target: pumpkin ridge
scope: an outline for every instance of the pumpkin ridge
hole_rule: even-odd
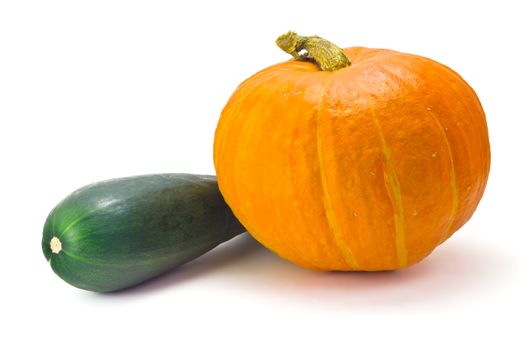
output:
[[[400,267],[404,267],[407,266],[407,258],[406,237],[404,215],[404,211],[400,186],[399,182],[393,163],[392,153],[387,143],[377,116],[375,109],[372,109],[373,120],[378,132],[382,147],[382,151],[385,161],[386,166],[383,170],[384,181],[389,197],[391,201],[394,213],[395,239],[397,253]]]
[[[248,98],[252,95],[261,94],[260,90],[264,87],[266,83],[281,74],[279,70],[271,70],[267,68],[261,72],[253,75],[242,83],[244,85],[244,89],[239,89],[240,93],[242,93],[239,98],[237,108],[241,109]],[[240,218],[243,219],[244,225],[251,228],[250,232],[255,237],[262,237],[253,229],[253,225],[249,221],[244,209],[242,206],[237,206],[238,210],[234,213]],[[234,203],[239,203],[240,201],[238,187],[238,177],[234,177],[231,182],[232,195],[235,197]],[[248,112],[239,124],[238,127],[238,134],[240,135],[246,128],[246,124],[254,121],[249,119],[252,118]],[[235,153],[231,154],[233,167],[236,174],[240,173],[236,170],[239,166],[238,161],[240,148],[237,148]],[[241,144],[239,140],[237,144]]]
[[[268,68],[258,73],[253,75],[242,82],[240,87],[231,95],[236,97],[235,106],[226,106],[236,111],[242,108],[247,99],[261,86],[268,81],[279,75],[279,71],[273,71]],[[220,158],[225,156],[224,153],[224,149],[228,141],[228,137],[223,137],[221,144],[218,144],[217,151],[217,164],[218,164]],[[234,203],[239,201],[237,190],[236,180],[235,177],[231,183],[233,195],[235,198]],[[239,127],[239,134],[243,130],[248,118],[240,118]],[[233,166],[235,169],[238,154],[236,153],[232,155],[231,154]],[[222,128],[227,129],[232,121],[230,118],[222,125]],[[246,217],[241,209],[239,208],[236,213],[239,217],[244,218]],[[220,168],[217,166],[215,171],[218,173]],[[235,115],[230,109],[229,114]],[[222,115],[227,108],[225,107],[221,114]]]
[[[451,72],[456,81],[460,82],[460,83],[465,85],[469,88],[470,92],[474,94],[476,100],[480,105],[480,102],[477,96],[473,90],[463,78],[456,72],[445,65],[439,64],[439,67],[444,70]],[[466,111],[468,115],[470,120],[473,121],[471,109],[465,102],[463,98],[461,98],[461,93],[455,88],[455,84],[451,82],[450,87],[451,89],[458,98],[459,103],[461,104]],[[480,136],[488,132],[486,128],[482,126],[481,130],[478,125],[477,129],[481,132],[477,133]],[[450,83],[450,80],[444,79],[442,74],[439,74],[443,80]],[[480,138],[480,144],[483,144],[483,142]],[[481,107],[484,116],[486,116],[484,112]],[[488,166],[487,168],[487,175],[488,173]]]
[[[268,86],[272,86],[277,90],[277,84],[283,83],[273,79],[282,75],[282,69],[269,70],[269,69],[254,75],[247,80],[243,90],[239,90],[244,94],[239,96],[243,99],[239,103],[238,108],[242,109],[250,96],[259,95],[260,97],[256,99],[253,106],[250,106],[250,110],[257,104],[268,105],[268,101],[271,97],[265,95],[264,90],[268,90]],[[237,209],[234,212],[253,237],[262,244],[268,244],[263,235],[259,234],[257,227],[246,213],[245,208],[240,205],[230,205]],[[242,121],[238,121],[239,135],[244,134],[248,140],[251,136],[252,124],[256,121],[250,112],[244,114]],[[239,152],[246,145],[239,141],[237,142],[238,147],[235,152],[231,154],[235,174],[239,174],[243,163],[239,161]],[[240,203],[242,197],[238,194],[243,192],[239,190],[238,176],[230,182],[233,199],[232,203]],[[303,262],[301,258],[302,251],[298,250],[301,247],[297,245],[287,253],[294,257],[295,261],[300,261],[304,267],[315,269],[315,267],[307,262]],[[278,238],[276,238],[277,247],[281,247],[286,246],[286,242]],[[280,257],[284,257],[279,248],[275,248],[270,249]],[[277,64],[275,68],[279,68]]]
[[[453,92],[456,96],[458,101],[463,107],[467,114],[469,119],[472,123],[476,124],[471,110],[462,97],[462,94],[456,89],[455,84],[458,82],[467,86],[471,93],[473,93],[476,100],[480,105],[479,100],[473,89],[468,84],[459,74],[450,68],[442,64],[439,63],[431,68],[436,72],[438,77],[440,77],[442,81],[448,83],[449,87]],[[484,169],[487,174],[483,177],[485,180],[478,183],[478,188],[477,192],[483,192],[486,185],[486,179],[488,178],[489,166]],[[482,139],[483,135],[489,132],[484,128],[480,129],[477,125],[477,133],[480,146],[483,148],[484,141]],[[441,71],[445,71],[453,74],[448,74],[455,78],[454,80],[446,79],[445,74],[439,74],[438,66]],[[455,230],[448,233],[441,243],[445,241],[452,236]],[[465,221],[458,226],[460,227],[456,227],[456,230],[463,225],[467,221]],[[485,115],[483,110],[481,106],[481,108],[482,113],[484,117]],[[471,215],[475,212],[472,210]],[[490,163],[490,157],[489,160]]]
[[[451,190],[452,195],[451,202],[452,200],[449,222],[446,229],[444,237],[440,242],[444,242],[451,235],[450,231],[455,220],[458,212],[459,206],[459,196],[457,187],[457,183],[454,159],[452,152],[452,148],[449,141],[445,130],[441,122],[432,110],[428,110],[428,114],[430,114],[437,126],[444,139],[450,161],[451,169],[450,168]],[[414,91],[414,89],[411,85],[406,83],[398,74],[385,67],[375,64],[376,67],[382,70],[386,73],[397,78],[399,82]]]
[[[472,88],[457,72],[443,64],[436,62],[437,64],[432,66],[431,68],[439,79],[446,84],[456,97],[458,102],[462,107],[470,122],[470,123],[477,124],[475,117],[473,116],[472,111],[464,100],[460,91],[456,87],[458,82],[465,85],[469,91],[473,95],[479,106],[484,117],[486,112],[484,112],[478,97]],[[460,221],[457,221],[458,217],[457,216],[452,224],[452,229],[442,241],[442,243],[452,236],[452,234],[469,219],[459,217]],[[478,139],[480,145],[483,149],[483,141],[482,139],[488,132],[485,121],[481,127],[478,125],[476,126]],[[487,182],[488,174],[490,170],[490,163],[485,168],[485,176],[482,176],[485,180],[478,183],[478,190],[475,192],[483,192]],[[447,74],[442,74],[445,72],[455,79],[447,79]],[[470,217],[474,212],[474,210],[470,210]],[[460,226],[454,228],[455,224]],[[488,151],[490,153],[490,147]]]
[[[359,266],[351,249],[344,241],[336,221],[334,210],[332,207],[332,199],[329,192],[324,166],[324,160],[322,154],[322,143],[320,135],[320,109],[324,98],[326,87],[326,79],[324,83],[321,87],[319,101],[316,110],[317,128],[316,132],[317,154],[319,166],[319,170],[323,195],[323,204],[329,228],[337,246],[346,263],[354,270],[358,270]]]
[[[451,184],[452,198],[452,202],[449,222],[446,229],[444,237],[441,241],[441,243],[445,241],[451,234],[451,229],[454,222],[457,216],[459,205],[459,196],[457,186],[457,182],[455,169],[455,165],[451,146],[444,128],[443,126],[435,114],[431,111],[429,111],[430,114],[436,122],[443,137],[447,148],[447,152],[450,160],[451,167],[450,172]]]

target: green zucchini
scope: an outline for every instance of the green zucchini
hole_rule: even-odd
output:
[[[245,231],[222,198],[215,176],[183,174],[158,174],[108,180],[83,187],[69,195],[51,211],[44,225],[42,244],[43,252],[55,273],[68,283],[79,288],[100,292],[111,292],[132,286],[157,276],[196,258],[218,245]]]

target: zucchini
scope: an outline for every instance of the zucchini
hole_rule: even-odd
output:
[[[157,174],[114,179],[92,184],[73,192],[55,207],[48,216],[44,226],[42,244],[43,252],[55,273],[68,283],[79,288],[99,292],[110,292],[133,286],[166,272],[196,258],[220,244],[245,231],[222,198],[215,176],[183,174]]]

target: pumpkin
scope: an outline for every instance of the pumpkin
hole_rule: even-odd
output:
[[[427,58],[391,50],[354,47],[343,49],[320,37],[304,37],[290,31],[277,39],[277,45],[295,58],[269,67],[245,80],[235,91],[222,111],[215,135],[214,160],[220,190],[238,219],[259,242],[283,258],[303,267],[316,270],[389,270],[407,267],[423,259],[471,218],[483,194],[489,173],[490,151],[485,115],[476,93],[456,72],[444,65]]]

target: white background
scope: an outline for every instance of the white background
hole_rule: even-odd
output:
[[[0,349],[97,349],[125,348],[159,349],[220,348],[415,349],[472,348],[523,349],[525,248],[523,167],[525,144],[525,82],[524,17],[518,1],[286,1],[37,1],[0,1],[0,76],[1,228]],[[389,48],[431,57],[457,70],[476,90],[487,114],[492,150],[492,168],[486,193],[473,219],[427,259],[414,267],[392,273],[314,273],[294,266],[269,253],[245,234],[174,272],[134,289],[106,296],[72,288],[56,276],[45,261],[40,246],[42,227],[49,210],[61,199],[80,186],[103,179],[139,174],[169,172],[214,173],[212,158],[213,133],[222,108],[238,83],[264,67],[289,58],[274,45],[276,36],[291,29],[305,35],[319,34],[342,46],[363,46]]]

